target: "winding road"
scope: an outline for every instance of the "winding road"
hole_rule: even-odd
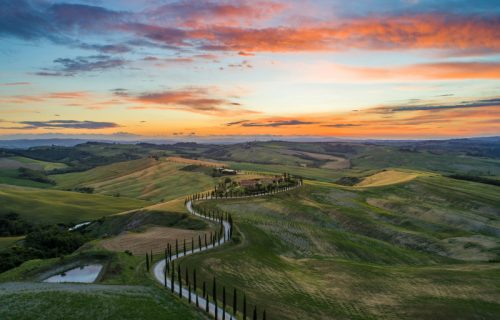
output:
[[[217,242],[204,247],[186,251],[186,256],[199,252],[206,251],[221,245],[230,239],[231,226],[229,222],[223,220],[224,236]],[[158,281],[163,285],[171,290],[173,284],[167,275],[166,280],[164,274],[167,260],[163,259],[156,263],[153,268],[153,272],[156,279]],[[203,310],[206,310],[207,304],[207,300],[203,297],[191,291],[191,301],[195,306],[196,299],[198,299],[198,307]],[[193,207],[192,201],[191,200],[186,203],[186,208],[191,214],[210,221],[219,222],[217,219],[212,219],[199,214]],[[220,305],[217,306],[217,319],[225,319],[232,320],[237,318],[235,316],[228,312],[223,313]],[[216,305],[212,302],[208,302],[209,315],[215,316]],[[265,194],[249,196],[233,197],[226,199],[233,199],[257,197],[271,195],[276,193],[265,193]],[[297,186],[286,188],[277,192],[277,193],[286,192],[302,186],[300,180]],[[190,294],[187,288],[183,287],[181,295],[188,300]],[[184,252],[179,252],[178,255],[172,255],[171,261],[184,257]],[[174,291],[178,296],[180,289],[179,284],[174,281],[173,285],[174,287]],[[203,200],[211,200],[216,198],[211,197]],[[223,198],[217,198],[218,199],[225,199]]]

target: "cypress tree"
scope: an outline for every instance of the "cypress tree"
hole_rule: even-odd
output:
[[[147,252],[146,254],[146,266],[148,273],[150,268],[149,263],[149,257]]]
[[[236,288],[234,288],[233,293],[233,313],[236,318],[237,316],[237,292]]]
[[[243,319],[246,320],[247,318],[247,307],[246,298],[246,294],[244,294],[243,301]]]
[[[201,236],[200,234],[198,237],[198,248],[200,252],[202,248]]]
[[[178,273],[179,289],[179,297],[182,298],[182,278],[180,264],[178,266]]]
[[[257,309],[255,305],[254,307],[253,316],[253,320],[257,320]]]
[[[164,270],[164,286],[167,287],[167,266]],[[167,264],[168,267],[168,262],[166,262]]]
[[[190,304],[191,302],[191,294],[189,276],[188,269],[186,266],[185,273],[186,281],[186,285],[188,288],[188,300]]]
[[[189,283],[187,284],[188,288],[188,302],[190,305],[191,301],[191,284]]]
[[[209,297],[208,292],[205,298],[206,302],[205,306],[205,310],[208,314],[209,312]]]
[[[153,257],[152,248],[150,252],[151,266],[153,262]]]
[[[207,235],[205,232],[204,236],[205,248],[208,249],[207,239]]]
[[[195,293],[196,297],[196,305],[198,308],[199,304],[198,299],[198,295],[196,294],[197,288],[196,273],[196,269],[193,269],[193,292]]]
[[[186,257],[186,239],[184,239],[183,246],[184,257],[185,255]]]
[[[175,278],[174,280],[175,270],[175,261],[172,261],[172,265],[171,280],[171,292],[174,293],[174,282]]]
[[[216,290],[216,280],[214,276],[213,281],[213,288],[212,286],[213,292],[213,297],[215,308],[215,319],[218,319],[217,315],[218,315],[217,301]]]
[[[191,253],[194,253],[194,237],[192,237],[192,249]]]
[[[178,259],[178,252],[179,254],[178,245],[178,239],[176,239],[176,256]]]
[[[223,290],[222,303],[222,313],[223,311],[222,319],[225,320],[226,301],[226,295],[225,286],[223,286]]]

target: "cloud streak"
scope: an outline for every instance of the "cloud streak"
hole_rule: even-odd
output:
[[[21,129],[36,129],[40,128],[49,129],[59,129],[63,128],[74,129],[98,129],[115,128],[120,126],[116,123],[110,122],[102,122],[88,121],[66,120],[50,120],[48,121],[22,121],[17,123],[25,126]]]
[[[319,122],[306,121],[295,119],[289,120],[270,120],[259,122],[244,120],[232,122],[227,123],[226,126],[235,126],[235,125],[243,127],[275,127],[292,126],[311,125],[316,124]]]
[[[171,90],[156,92],[148,92],[133,96],[126,94],[130,101],[139,102],[141,105],[129,108],[133,110],[149,109],[172,110],[177,110],[209,115],[222,116],[229,116],[247,114],[253,114],[257,112],[251,110],[245,109],[238,103],[225,98],[221,98],[217,97],[213,94],[213,90],[206,88],[184,88],[186,89]],[[119,94],[123,97],[124,94],[122,90]]]
[[[58,65],[51,69],[47,68],[42,71],[35,73],[36,75],[43,76],[73,76],[80,73],[95,72],[101,72],[105,70],[113,69],[122,67],[128,62],[122,59],[115,58],[105,55],[96,55],[92,56],[71,58],[59,58],[52,61]]]

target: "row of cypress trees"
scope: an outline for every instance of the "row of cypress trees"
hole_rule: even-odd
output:
[[[246,192],[242,196],[276,194],[280,192],[289,190],[294,187],[299,186],[303,184],[303,179],[300,177],[295,177],[285,172],[283,176],[284,181],[288,182],[292,182],[293,184],[289,186],[275,188],[267,190],[263,190],[256,192]],[[242,195],[238,193],[234,192],[227,192],[222,195],[215,189],[209,192],[197,193],[187,197],[185,200],[185,204],[189,201],[201,200],[216,199],[224,199],[241,197]]]
[[[215,246],[221,244],[221,240],[228,241],[232,238],[234,228],[232,214],[217,209],[213,210],[208,210],[195,204],[194,201],[199,200],[210,199],[213,194],[209,193],[202,193],[189,196],[185,200],[185,204],[192,200],[192,207],[196,213],[209,220],[218,222],[220,227],[218,232],[210,233],[208,240],[205,233],[203,242],[201,235],[198,235],[198,246],[199,250],[207,250],[210,245]],[[167,277],[170,277],[170,291],[175,294],[175,280],[178,280],[179,292],[179,297],[183,298],[183,284],[188,292],[188,298],[189,303],[195,303],[199,308],[199,296],[197,293],[200,289],[197,284],[196,269],[192,269],[192,276],[190,279],[188,268],[185,268],[184,279],[182,275],[181,265],[177,263],[177,269],[173,257],[179,258],[179,242],[176,238],[175,245],[175,253],[172,245],[168,243],[164,253],[166,263],[164,273],[164,283],[167,288]],[[222,286],[222,298],[219,302],[217,296],[217,284],[214,276],[212,283],[212,302],[215,307],[215,319],[217,319],[221,311],[222,319],[226,320],[226,313],[229,307],[235,317],[241,314],[242,318],[246,320],[250,317],[254,320],[258,320],[258,307],[254,305],[253,312],[248,311],[247,299],[245,294],[243,294],[242,303],[238,305],[238,292],[236,288],[233,289],[232,300],[232,305],[228,307],[226,297],[226,287]],[[201,291],[201,295],[205,300],[205,312],[209,312],[210,295],[207,287],[207,283],[203,280]],[[195,247],[195,242],[193,237],[191,240],[191,251],[186,245],[186,238],[183,242],[183,253],[185,257],[188,252],[194,253]],[[146,264],[148,272],[152,263],[153,255],[151,251],[150,257],[146,252]],[[224,231],[224,222],[227,222],[230,226],[228,234]],[[263,310],[261,319],[266,320],[266,311]],[[302,184],[302,178],[297,182],[298,186]],[[194,294],[194,302],[192,298]]]

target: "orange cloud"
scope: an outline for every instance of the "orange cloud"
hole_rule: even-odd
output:
[[[335,136],[373,138],[384,137],[427,137],[500,134],[498,123],[500,123],[500,98],[475,100],[464,103],[452,104],[453,103],[431,105],[430,103],[425,105],[377,107],[343,114],[311,114],[306,116],[263,118],[235,121],[228,123],[222,128],[217,128],[218,135],[222,131],[226,134],[262,134]],[[207,128],[208,132],[215,133],[214,129]]]
[[[447,16],[435,14],[421,15],[361,18],[338,24],[315,27],[286,27],[253,29],[230,27],[216,27],[200,29],[193,29],[186,31],[186,37],[194,39],[205,40],[203,48],[217,50],[230,50],[238,52],[284,52],[307,51],[325,51],[351,49],[382,49],[386,50],[403,48],[412,49],[447,49],[451,50],[477,48],[500,50],[500,20],[493,18],[486,18],[475,16]]]
[[[271,1],[238,1],[222,3],[203,1],[184,1],[166,4],[152,10],[148,14],[150,20],[162,23],[167,19],[174,19],[179,26],[193,28],[201,28],[212,25],[225,26],[236,26],[247,25],[270,18],[285,8],[285,4]]]
[[[500,79],[500,63],[492,62],[452,62],[448,63],[439,63],[419,64],[407,66],[383,68],[368,68],[342,67],[362,78],[372,80],[388,79],[411,80],[435,80],[439,79],[444,80],[479,79]]]
[[[202,114],[221,116],[231,116],[247,114],[255,114],[256,112],[242,108],[240,103],[229,100],[225,98],[214,98],[207,88],[189,88],[178,90],[172,90],[160,92],[145,93],[137,96],[129,96],[129,100],[141,103],[142,105],[128,108],[134,110],[149,109],[172,110],[179,110]]]

